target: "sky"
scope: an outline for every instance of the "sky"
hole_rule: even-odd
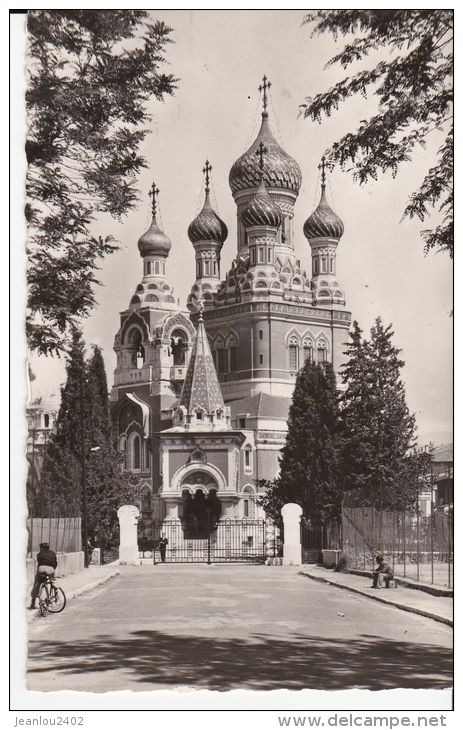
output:
[[[153,100],[151,130],[141,149],[149,164],[138,180],[140,205],[119,224],[107,216],[96,223],[94,233],[111,234],[119,241],[120,250],[102,262],[96,308],[83,325],[85,341],[102,347],[110,386],[115,365],[113,341],[119,326],[119,313],[126,308],[143,274],[136,241],[150,224],[148,189],[154,179],[160,190],[159,200],[163,229],[173,243],[167,266],[168,278],[183,306],[194,280],[194,250],[187,236],[188,226],[203,204],[202,170],[206,157],[212,164],[213,191],[219,213],[230,231],[222,252],[222,277],[236,252],[236,209],[228,184],[229,168],[254,140],[260,124],[260,99],[258,88],[264,74],[271,80],[270,125],[277,140],[299,163],[304,179],[295,208],[296,252],[306,270],[310,271],[310,248],[302,232],[303,223],[317,205],[320,193],[318,164],[326,148],[376,110],[375,99],[352,98],[331,117],[319,124],[303,119],[298,110],[305,98],[320,93],[347,75],[340,67],[323,68],[340,47],[330,36],[312,38],[309,27],[302,25],[303,11],[184,11],[151,11],[152,15],[172,26],[174,43],[167,48],[168,70],[179,78],[177,91],[162,104]],[[452,266],[447,254],[424,256],[420,230],[432,225],[432,216],[424,223],[401,219],[408,197],[418,186],[434,160],[443,135],[437,131],[430,135],[427,149],[419,149],[411,162],[401,167],[395,180],[389,175],[360,187],[348,173],[335,169],[329,177],[328,198],[346,228],[337,251],[337,275],[346,293],[346,308],[367,332],[378,315],[395,329],[394,343],[401,348],[405,365],[403,373],[409,408],[416,416],[421,442],[450,440],[452,428]],[[47,395],[64,383],[64,364],[61,359],[32,358],[36,392]]]

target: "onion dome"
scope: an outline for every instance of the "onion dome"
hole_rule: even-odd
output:
[[[227,227],[213,209],[210,201],[209,192],[207,191],[203,208],[190,225],[188,229],[188,236],[193,244],[200,241],[207,241],[216,242],[222,246],[228,235]]]
[[[264,181],[269,188],[281,188],[293,191],[298,194],[302,180],[301,170],[297,162],[281,148],[273,136],[268,121],[268,114],[265,110],[262,114],[262,122],[260,130],[256,139],[249,149],[233,164],[229,174],[229,184],[233,194],[241,190],[256,188],[259,184],[260,178],[259,165],[256,153],[261,142],[265,144],[267,151],[266,165]]]
[[[159,190],[153,181],[148,195],[151,197],[152,219],[150,227],[138,240],[138,247],[142,256],[153,255],[164,257],[168,256],[171,246],[171,240],[162,232],[157,223],[156,217],[157,207],[157,198]]]
[[[241,216],[241,221],[245,227],[260,226],[267,226],[277,228],[281,225],[281,214],[279,206],[272,200],[265,187],[264,178],[261,177],[259,188],[257,192],[245,208]]]
[[[308,240],[319,238],[330,238],[339,240],[342,236],[344,232],[344,226],[342,221],[329,205],[326,197],[324,185],[322,188],[322,192],[320,201],[315,211],[309,217],[306,221],[303,228],[304,234]]]
[[[162,232],[157,223],[155,217],[153,217],[150,227],[138,240],[138,247],[142,256],[151,255],[155,255],[163,257],[167,257],[171,248],[171,240]]]

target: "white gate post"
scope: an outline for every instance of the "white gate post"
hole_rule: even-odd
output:
[[[299,505],[292,503],[287,503],[281,510],[284,526],[283,562],[283,565],[302,565],[300,527],[300,520],[302,513],[302,509]]]
[[[139,556],[137,533],[137,527],[139,515],[139,511],[137,507],[133,505],[124,505],[118,509],[117,515],[119,520],[120,530],[119,561],[122,564],[134,564],[138,562]]]

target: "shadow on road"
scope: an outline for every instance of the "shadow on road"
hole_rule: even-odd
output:
[[[397,688],[444,688],[452,685],[452,650],[436,646],[388,640],[374,635],[362,635],[361,640],[328,639],[315,636],[297,635],[289,639],[254,634],[251,641],[232,639],[170,635],[154,631],[136,631],[123,640],[104,635],[83,642],[32,642],[30,646],[30,676],[53,669],[56,687],[60,678],[67,687],[72,674],[88,674],[98,687],[98,673],[118,670],[121,685],[113,689],[126,689],[128,683],[141,682],[155,685],[183,685],[212,690],[228,690],[239,688],[262,690],[311,688],[318,689],[347,689],[355,687],[374,690]]]

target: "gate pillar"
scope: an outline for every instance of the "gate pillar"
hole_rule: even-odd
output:
[[[133,505],[124,505],[118,509],[117,515],[119,520],[120,530],[119,561],[122,564],[133,564],[137,562],[139,557],[137,530],[139,511],[137,507]]]
[[[302,565],[300,525],[300,520],[302,513],[302,509],[299,505],[292,503],[287,503],[281,510],[284,526],[283,565]]]

